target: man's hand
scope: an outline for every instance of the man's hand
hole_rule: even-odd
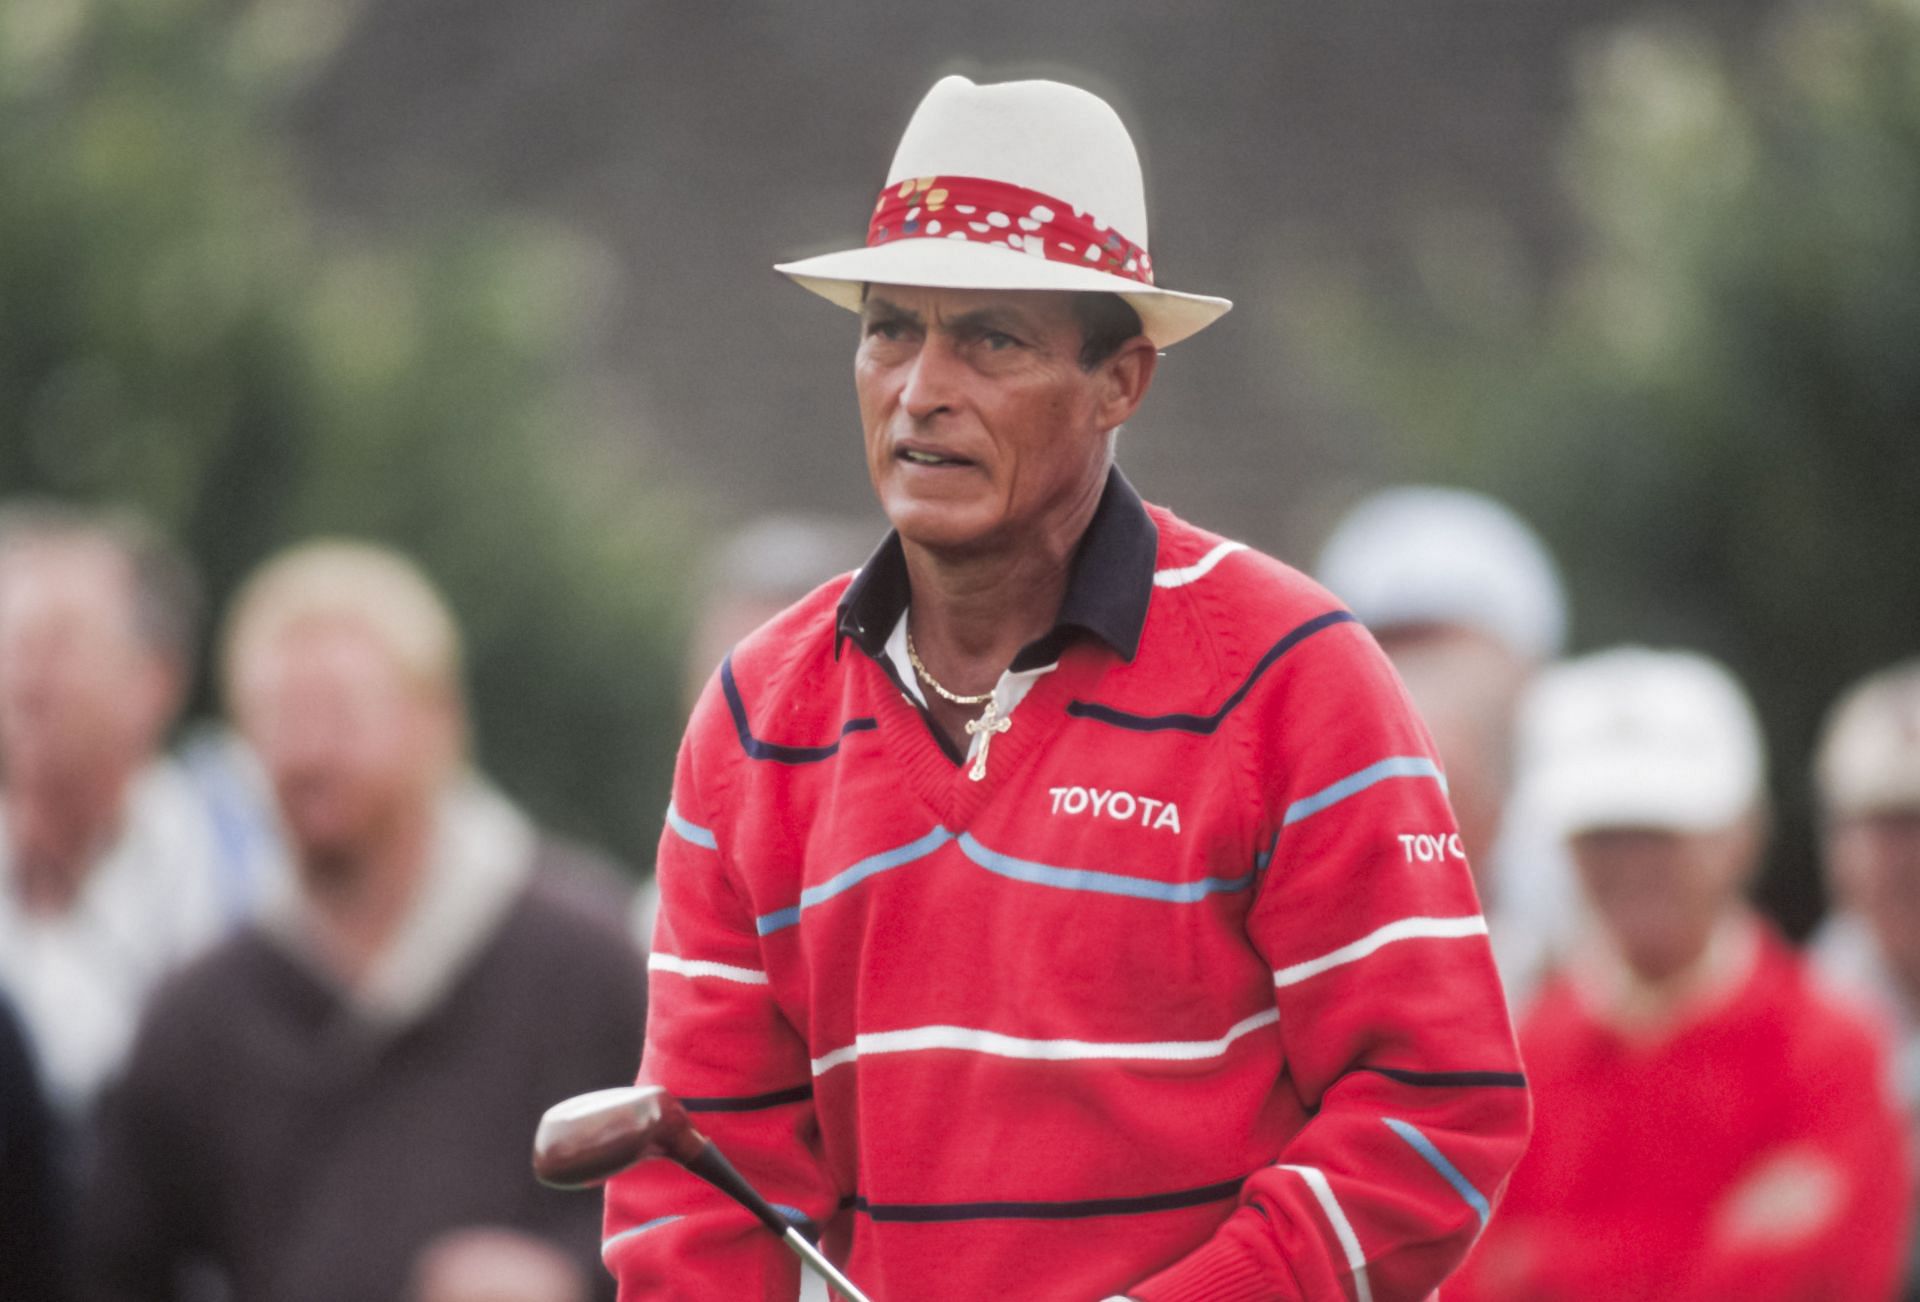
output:
[[[428,1244],[416,1257],[409,1302],[586,1302],[590,1290],[578,1267],[550,1241],[507,1228],[475,1227],[446,1232]]]

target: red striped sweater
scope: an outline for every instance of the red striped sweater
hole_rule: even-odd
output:
[[[643,1080],[670,1087],[735,1163],[774,1202],[822,1227],[827,1248],[875,1299],[1200,1299],[1425,1297],[1467,1252],[1526,1142],[1529,1106],[1502,996],[1431,746],[1378,647],[1329,595],[1289,568],[1151,509],[1159,553],[1140,644],[1131,661],[1090,637],[1073,641],[1015,710],[978,783],[943,750],[883,662],[835,634],[844,579],[826,585],[741,644],[705,693],[686,731],[658,862],[661,896]],[[609,1187],[605,1257],[626,1298],[793,1299],[798,1266],[771,1234],[694,1177],[663,1161],[645,1163]]]

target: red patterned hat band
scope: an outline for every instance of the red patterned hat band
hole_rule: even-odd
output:
[[[868,232],[867,247],[913,238],[945,238],[999,246],[1056,262],[1074,265],[1153,285],[1152,261],[1146,251],[1093,217],[1045,194],[1000,181],[970,177],[925,177],[905,180],[885,189],[877,202]]]

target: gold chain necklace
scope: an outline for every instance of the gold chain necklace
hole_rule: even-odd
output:
[[[976,695],[962,695],[954,693],[943,685],[931,674],[918,655],[909,629],[906,635],[906,648],[911,665],[924,683],[930,687],[942,698],[952,703],[965,706],[979,706],[989,702],[993,695],[992,691]]]
[[[966,722],[965,730],[968,735],[979,738],[974,763],[968,771],[969,779],[976,782],[983,780],[986,775],[989,750],[994,736],[1010,731],[1012,720],[999,715],[993,692],[969,696],[954,693],[937,681],[920,659],[914,646],[909,628],[906,637],[906,646],[909,659],[917,675],[942,698],[957,705],[986,707],[980,717]]]

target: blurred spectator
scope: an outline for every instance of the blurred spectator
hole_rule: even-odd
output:
[[[715,670],[737,642],[826,581],[862,566],[885,528],[848,518],[817,515],[780,514],[760,517],[733,534],[714,552],[700,579],[698,605],[685,664],[684,702],[689,711]],[[651,875],[636,895],[635,934],[649,943],[659,894]]]
[[[1479,494],[1449,488],[1414,486],[1389,489],[1366,499],[1346,515],[1329,537],[1319,559],[1316,576],[1366,624],[1392,660],[1433,737],[1448,778],[1448,794],[1490,926],[1495,955],[1515,1008],[1534,987],[1552,951],[1570,938],[1578,912],[1577,893],[1561,847],[1519,797],[1515,782],[1516,716],[1536,672],[1560,654],[1566,637],[1566,601],[1554,562],[1533,529],[1502,504]]]
[[[1824,828],[1824,867],[1835,908],[1814,938],[1810,951],[1817,968],[1845,993],[1862,1000],[1895,1034],[1894,1085],[1905,1112],[1912,1152],[1920,1152],[1920,661],[1910,661],[1867,678],[1844,695],[1829,716],[1818,753],[1816,775]],[[1920,1235],[1916,1235],[1909,1255],[1907,1296],[1920,1299]]]
[[[224,649],[227,698],[272,783],[294,860],[295,886],[285,904],[181,972],[154,998],[123,1082],[103,1102],[99,1161],[82,1207],[81,1246],[94,1298],[171,1299],[183,1269],[209,1267],[244,1302],[401,1299],[563,1302],[612,1293],[598,1262],[599,1200],[539,1188],[527,1170],[532,1130],[544,1107],[567,1095],[630,1079],[644,1024],[644,968],[621,923],[628,903],[609,873],[537,833],[521,813],[467,770],[459,635],[441,598],[411,564],[375,547],[321,542],[271,562],[239,595]]]
[[[1520,1031],[1537,1110],[1533,1142],[1451,1299],[1655,1298],[1704,1302],[1889,1297],[1903,1251],[1909,1192],[1898,1117],[1884,1087],[1882,1049],[1869,1029],[1822,995],[1793,953],[1743,901],[1764,840],[1763,745],[1749,701],[1723,668],[1697,655],[1623,648],[1552,670],[1535,703],[1544,805],[1566,836],[1595,921],[1594,932],[1544,990]]]
[[[53,1155],[53,1127],[27,1043],[9,1004],[0,996],[0,1298],[55,1302],[67,1296],[60,1265],[61,1209]]]
[[[782,514],[760,517],[733,534],[716,553],[702,578],[700,602],[688,658],[685,700],[690,708],[723,658],[737,642],[827,580],[861,567],[885,530],[883,525],[836,517]]]
[[[162,756],[163,738],[180,708],[193,661],[199,610],[198,585],[183,559],[136,518],[86,513],[49,504],[16,507],[0,515],[0,776],[0,986],[11,992],[39,1058],[49,1093],[62,1114],[77,1118],[122,1060],[148,990],[164,973],[197,952],[249,906],[257,883],[236,878],[223,856],[205,802],[179,765]]]

